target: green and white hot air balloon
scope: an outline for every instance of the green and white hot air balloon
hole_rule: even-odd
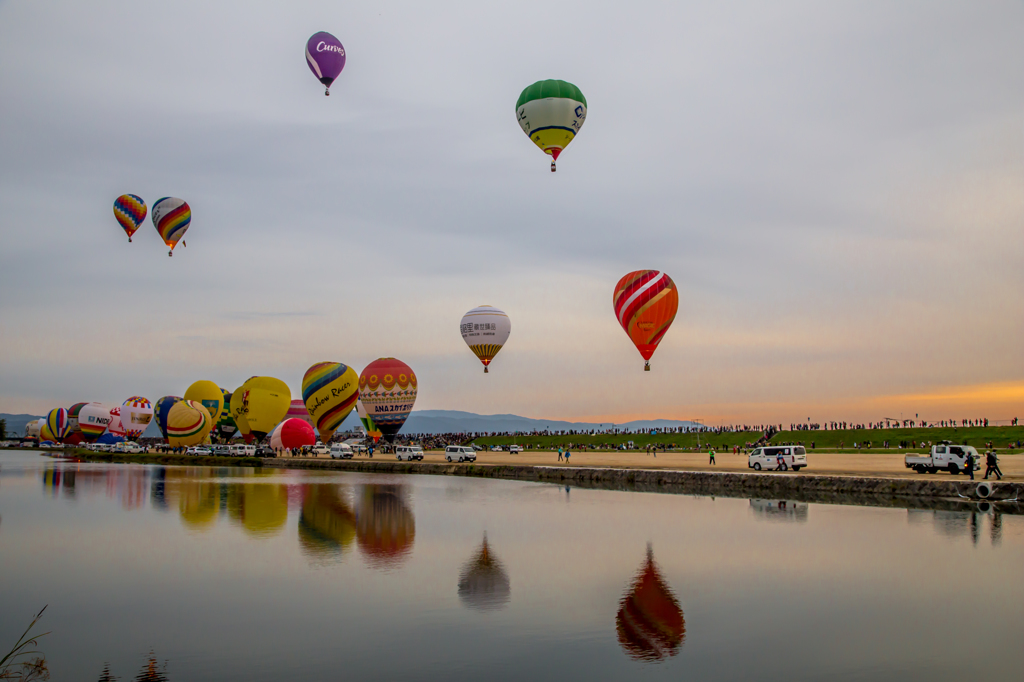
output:
[[[547,154],[552,156],[551,171],[555,173],[556,167],[555,162],[560,154],[577,135],[586,119],[587,109],[586,100],[579,88],[572,84],[561,80],[543,80],[532,84],[523,91],[516,104],[517,119],[522,129],[539,148]]]

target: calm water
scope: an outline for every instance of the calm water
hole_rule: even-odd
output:
[[[124,681],[134,679],[151,655],[170,680],[414,679],[591,680],[652,679],[750,680],[953,680],[968,676],[1018,680],[1024,659],[1024,516],[883,509],[576,489],[544,484],[437,477],[63,463],[26,453],[0,453],[0,643],[5,653],[37,610],[49,604],[42,624],[53,633],[41,641],[55,680],[97,680],[105,664]]]

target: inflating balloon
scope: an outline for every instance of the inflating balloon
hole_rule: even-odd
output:
[[[230,401],[233,394],[221,389],[222,392],[223,406],[216,424],[213,433],[220,442],[225,443],[229,441],[238,429],[231,415]]]
[[[167,441],[168,437],[167,421],[170,410],[175,404],[183,399],[177,396],[164,396],[157,400],[154,406],[154,419],[161,434],[164,440]]]
[[[372,422],[387,440],[391,441],[404,424],[412,410],[417,394],[417,379],[410,367],[403,362],[394,358],[381,358],[369,364],[359,377],[359,399]]]
[[[207,437],[212,426],[212,419],[204,406],[196,401],[182,400],[172,404],[167,417],[167,441],[173,447],[188,447],[198,445],[204,442]]]
[[[379,441],[382,435],[371,417],[367,414],[366,409],[362,402],[357,399],[357,404],[356,408],[358,417],[365,430],[367,436],[375,443]]]
[[[169,248],[169,256],[173,256],[173,250],[178,241],[182,239],[190,224],[191,218],[190,206],[182,199],[171,197],[160,198],[154,205],[152,212],[152,221],[161,238]]]
[[[124,438],[126,431],[122,423],[120,406],[116,406],[110,410],[110,421],[107,427],[107,431],[113,438]]]
[[[358,397],[359,379],[353,369],[341,363],[331,362],[323,362],[312,365],[303,376],[302,389],[303,402],[308,415],[315,425],[323,442],[327,443],[355,405]]]
[[[146,398],[139,396],[134,396],[127,399],[121,407],[121,423],[124,429],[126,438],[133,440],[139,438],[148,426],[153,416],[153,408],[151,404]]]
[[[131,194],[125,194],[117,198],[113,205],[113,211],[116,219],[129,237],[129,242],[133,241],[132,236],[138,229],[146,217],[148,210],[144,201],[141,197]]]
[[[271,433],[269,440],[271,449],[276,450],[307,446],[313,446],[316,442],[316,436],[312,427],[306,420],[295,418],[283,420]]]
[[[305,52],[307,64],[312,72],[325,87],[325,95],[330,95],[329,88],[344,68],[346,60],[345,49],[337,38],[326,32],[318,32],[308,39]]]
[[[544,80],[532,84],[523,91],[516,104],[516,109],[518,121],[525,134],[545,153],[552,156],[551,171],[555,172],[557,158],[579,132],[586,118],[587,112],[586,100],[580,90],[573,84],[559,80]]]
[[[75,444],[81,443],[85,438],[81,430],[79,420],[79,416],[81,409],[88,403],[77,403],[68,408],[69,426],[69,433],[65,440],[66,443]]]
[[[233,422],[246,443],[251,443],[254,439],[247,421],[246,415],[247,405],[246,403],[247,393],[242,385],[231,394],[230,403],[230,415]]]
[[[291,401],[288,411],[286,415],[286,419],[294,418],[303,420],[308,423],[311,427],[315,425],[310,416],[306,408],[304,401],[300,398],[296,398]]]
[[[641,270],[629,273],[619,280],[613,294],[613,309],[620,324],[645,360],[645,371],[651,370],[649,361],[674,319],[678,308],[678,294],[675,284],[668,275],[659,271]]]
[[[223,407],[224,395],[220,387],[212,381],[204,380],[200,380],[193,383],[186,391],[184,395],[184,399],[198,401],[203,405],[214,420],[218,419],[221,413]]]
[[[262,441],[271,430],[283,420],[289,409],[291,400],[290,390],[284,382],[273,377],[257,376],[246,381],[241,388],[243,413],[252,436],[258,441]]]
[[[48,424],[44,422],[40,428],[39,438],[41,443],[44,442],[57,442],[57,438],[53,433]]]
[[[686,633],[683,612],[674,593],[662,578],[654,561],[652,549],[649,544],[646,559],[638,572],[630,589],[620,602],[616,620],[618,640],[626,655],[635,660],[658,661],[675,655],[679,652]]]
[[[98,402],[92,402],[83,406],[78,413],[78,423],[83,435],[83,439],[88,442],[92,442],[103,434],[111,422],[111,412],[110,407]]]
[[[71,429],[69,421],[68,411],[64,408],[55,408],[48,413],[46,425],[51,435],[51,439],[61,444],[70,433]]]
[[[504,312],[492,306],[482,305],[466,313],[460,324],[460,329],[463,339],[483,364],[485,374],[489,371],[488,366],[506,342],[510,334],[511,327],[510,320]]]

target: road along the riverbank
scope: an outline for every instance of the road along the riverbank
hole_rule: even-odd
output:
[[[287,458],[262,460],[265,468],[318,469],[395,474],[448,475],[547,482],[580,487],[732,497],[786,499],[819,503],[977,511],[997,510],[1006,513],[1024,513],[1024,506],[1015,500],[1022,484],[1004,482],[971,481],[966,478],[884,478],[849,476],[820,476],[803,474],[714,472],[647,469],[520,465],[449,464],[445,463]],[[991,484],[991,492],[987,499],[983,499],[979,483]]]

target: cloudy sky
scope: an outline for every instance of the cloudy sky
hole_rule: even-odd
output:
[[[713,423],[898,417],[1007,419],[1024,413],[1024,5],[1019,2],[518,2],[140,2],[0,1],[0,412],[34,412],[79,401],[179,395],[196,379],[210,379],[231,390],[256,373],[283,378],[297,396],[306,367],[326,359],[361,367],[381,355],[402,358],[420,377],[418,407],[600,421],[642,417],[701,418]],[[680,311],[648,372],[612,313],[612,287],[621,275],[638,268],[664,269],[680,288]],[[587,124],[551,174],[547,160],[518,127],[513,106],[523,87],[546,77],[575,82],[589,100]],[[186,239],[171,259],[148,218],[130,245],[111,214],[115,196],[185,197],[194,215]],[[458,332],[461,315],[478,304],[498,305],[512,318],[512,336],[486,376]],[[304,62],[304,42],[320,29],[334,33],[345,45],[349,60],[329,99]]]

